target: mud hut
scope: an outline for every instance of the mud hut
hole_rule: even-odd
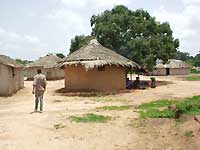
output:
[[[170,60],[165,64],[164,65],[162,64],[158,64],[155,66],[155,70],[153,71],[153,75],[158,75],[162,76],[169,75],[186,75],[190,74],[190,70],[191,66],[181,60],[172,59],[168,59]]]
[[[58,64],[62,59],[54,55],[48,55],[50,56],[41,57],[37,60],[32,63],[28,64],[25,69],[25,78],[26,76],[28,80],[33,80],[34,75],[38,74],[37,73],[37,69],[41,69],[43,74],[46,76],[47,80],[52,80],[63,79],[64,77],[64,72],[63,70],[59,68]]]
[[[126,89],[126,83],[127,73],[128,69],[138,67],[138,64],[118,54],[117,53],[102,46],[96,39],[92,39],[89,44],[72,53],[65,58],[61,65],[65,72],[65,89],[71,91],[110,91],[121,90]]]
[[[7,56],[1,55],[0,56],[0,83],[1,81],[0,88],[0,96],[7,96],[11,95],[16,92],[20,89],[24,87],[24,80],[23,65],[17,64],[16,61]]]

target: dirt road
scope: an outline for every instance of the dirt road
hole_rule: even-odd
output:
[[[65,81],[52,81],[48,82],[48,89],[45,95],[44,110],[43,114],[37,113],[30,113],[33,111],[34,99],[33,95],[31,93],[31,82],[25,82],[25,88],[19,91],[18,93],[11,97],[5,98],[0,98],[0,150],[77,150],[129,150],[138,149],[142,150],[149,149],[155,149],[154,143],[145,144],[137,129],[130,126],[131,123],[134,118],[138,118],[138,114],[132,109],[121,111],[113,111],[97,110],[96,107],[112,105],[136,105],[148,101],[166,98],[178,98],[189,97],[195,95],[200,95],[200,82],[191,82],[178,80],[174,77],[165,77],[159,79],[171,81],[174,83],[168,85],[159,87],[155,89],[149,89],[141,91],[137,90],[131,93],[121,94],[103,97],[68,97],[55,94],[54,91],[63,87]],[[106,123],[79,123],[71,122],[68,118],[69,116],[74,115],[86,114],[87,113],[91,113],[108,115],[112,116],[112,120]],[[64,125],[64,128],[56,130],[54,127],[55,124],[60,124]],[[173,149],[173,144],[168,147]]]

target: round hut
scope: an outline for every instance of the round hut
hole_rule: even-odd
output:
[[[65,72],[65,86],[66,90],[71,91],[108,91],[121,90],[126,89],[126,84],[127,72],[129,69],[138,67],[138,64],[120,55],[115,52],[104,47],[95,39],[92,39],[89,44],[72,53],[65,58],[61,65]]]
[[[1,81],[0,88],[0,96],[7,96],[11,95],[24,87],[24,74],[23,70],[24,66],[17,63],[16,62],[15,60],[10,58],[10,57],[4,55],[0,55],[0,83]]]
[[[64,77],[64,72],[58,65],[59,61],[60,63],[62,59],[58,57],[55,55],[49,55],[47,56],[38,58],[40,59],[35,61],[34,62],[27,65],[25,69],[25,78],[26,76],[28,80],[33,80],[34,75],[38,74],[37,73],[37,69],[41,69],[43,74],[46,76],[47,80],[52,80],[63,79]]]

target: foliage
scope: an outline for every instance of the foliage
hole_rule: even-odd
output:
[[[156,21],[154,17],[150,16],[150,15],[147,11],[140,9],[133,11],[122,5],[118,5],[120,6],[116,6],[111,10],[107,10],[102,13],[98,15],[93,15],[91,18],[92,35],[104,46],[111,49],[124,56],[142,65],[146,65],[147,69],[152,70],[157,58],[167,61],[170,58],[174,57],[176,53],[176,50],[179,46],[179,40],[173,38],[171,29],[169,23],[166,22],[162,23]],[[91,36],[76,36],[71,43],[70,53],[76,50],[85,44],[86,42]]]
[[[141,9],[134,11],[130,10],[124,6],[120,5],[115,7],[110,11],[108,9],[99,15],[93,15],[91,19],[92,35],[96,37],[101,44],[107,47],[136,62],[142,65],[146,65],[148,69],[152,69],[152,67],[155,63],[157,58],[167,61],[170,58],[174,57],[176,53],[176,50],[179,46],[179,40],[173,38],[171,29],[169,23],[166,22],[162,23],[157,22],[154,17],[150,16],[150,14],[146,11]]]
[[[79,36],[75,36],[75,38],[71,40],[70,53],[71,53],[79,49],[85,45],[89,43],[88,42],[92,39],[94,38],[91,36],[87,36],[81,35]]]
[[[191,73],[194,74],[200,74],[200,70],[191,69]]]
[[[79,122],[87,123],[88,122],[103,123],[104,123],[111,119],[111,117],[109,116],[98,115],[90,113],[89,114],[85,114],[85,115],[81,117],[75,116],[71,116],[70,118],[72,121]]]
[[[25,65],[33,62],[33,61],[24,60],[18,59],[16,59],[16,62],[19,64]]]
[[[186,77],[186,80],[191,81],[200,81],[200,76],[190,76]]]
[[[177,51],[175,59],[182,60],[182,61],[186,61],[193,58],[194,57],[190,56],[190,54],[186,52],[183,52]]]
[[[193,131],[189,130],[191,131],[186,131],[185,134],[185,136],[189,138],[194,137],[194,135]]]
[[[195,66],[200,66],[200,53],[196,55],[194,59],[195,59]]]
[[[134,107],[130,105],[125,105],[123,106],[107,106],[99,107],[96,109],[110,110],[126,110],[132,108],[130,107]]]
[[[56,56],[62,59],[63,57],[64,59],[65,55],[61,53],[56,53]]]
[[[168,106],[173,105],[173,104],[177,106],[175,107],[183,113],[183,114],[194,115],[200,115],[200,96],[195,96],[191,98],[187,98],[182,100],[174,100],[168,101],[170,100],[164,100],[156,101],[148,103],[145,103],[139,106],[140,112],[141,117],[148,118],[174,118],[175,116],[175,112],[169,109],[168,110]]]

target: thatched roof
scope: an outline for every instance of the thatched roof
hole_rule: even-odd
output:
[[[51,68],[56,67],[57,65],[62,59],[54,55],[48,55],[50,56],[40,57],[39,60],[37,60],[31,63],[26,66],[27,68],[32,67],[36,67]]]
[[[163,65],[164,64],[157,64],[155,68],[190,68],[191,66],[184,62],[185,61],[173,59],[169,59],[167,63]]]
[[[3,55],[0,54],[0,64],[2,64],[13,67],[18,68],[20,68],[24,66],[20,64],[19,64],[13,59],[7,56]]]
[[[115,52],[104,47],[95,39],[92,39],[89,44],[72,53],[65,58],[61,66],[68,65],[79,64],[83,65],[86,69],[91,69],[95,67],[106,65],[114,65],[126,67],[136,67],[140,66],[136,63],[120,55]]]
[[[167,68],[190,68],[191,66],[184,62],[185,61],[173,59],[169,59],[168,63],[166,65]]]

